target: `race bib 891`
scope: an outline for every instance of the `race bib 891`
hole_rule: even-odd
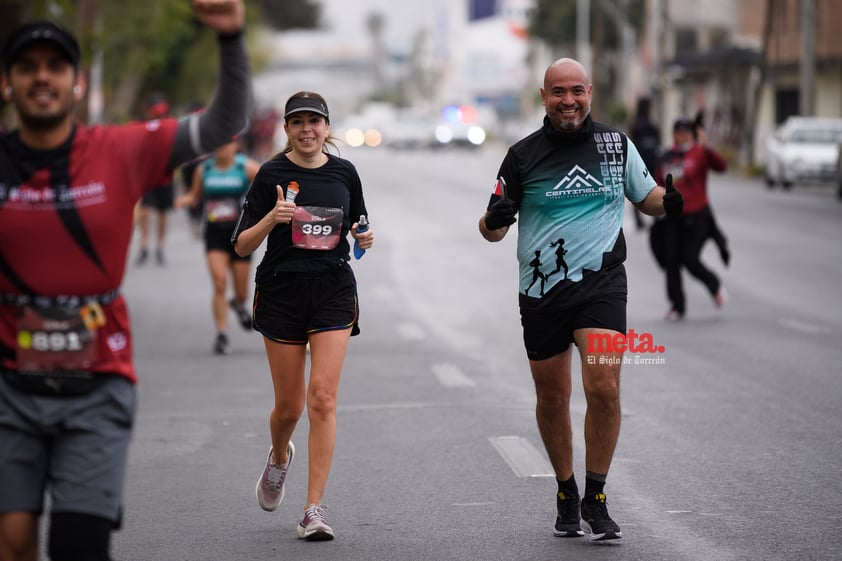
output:
[[[87,304],[80,308],[62,308],[58,307],[38,308],[23,306],[19,309],[17,320],[17,370],[27,372],[86,369],[97,361],[97,330],[105,324],[105,317],[99,304]]]

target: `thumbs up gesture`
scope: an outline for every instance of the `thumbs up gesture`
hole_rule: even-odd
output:
[[[665,182],[665,192],[663,198],[663,204],[664,212],[669,216],[681,216],[683,209],[683,195],[677,190],[673,184],[673,179],[672,174],[667,174]]]
[[[290,223],[295,209],[295,205],[293,202],[285,200],[284,190],[280,185],[276,185],[277,193],[277,199],[276,204],[270,214],[275,223],[281,223],[285,224]]]

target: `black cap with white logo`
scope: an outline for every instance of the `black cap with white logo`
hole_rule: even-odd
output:
[[[291,98],[286,103],[284,115],[285,120],[291,115],[298,112],[309,111],[323,116],[329,120],[329,112],[325,103],[315,97],[305,95]]]
[[[3,62],[6,70],[12,65],[24,50],[37,42],[49,43],[60,51],[74,67],[78,68],[80,57],[80,51],[77,41],[68,31],[51,21],[42,20],[25,23],[12,32],[5,44],[3,50]]]

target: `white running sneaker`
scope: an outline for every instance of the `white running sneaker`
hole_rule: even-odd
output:
[[[274,511],[284,498],[285,489],[284,484],[288,471],[292,464],[295,452],[295,448],[291,440],[288,445],[288,459],[286,464],[279,465],[272,463],[272,457],[273,449],[270,447],[269,453],[266,465],[256,485],[256,497],[261,508],[267,511]]]
[[[298,525],[296,529],[296,534],[298,538],[310,541],[322,541],[335,539],[334,533],[332,529],[326,522],[324,513],[326,506],[312,504],[306,509],[304,517]]]

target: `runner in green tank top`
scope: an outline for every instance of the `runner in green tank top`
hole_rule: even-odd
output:
[[[191,189],[176,201],[176,208],[199,205],[203,200],[205,204],[204,237],[207,263],[213,286],[212,307],[216,333],[213,346],[214,354],[227,354],[229,340],[226,330],[229,305],[245,330],[252,330],[252,314],[245,308],[250,274],[250,256],[242,257],[237,255],[230,240],[236,225],[242,201],[259,168],[259,163],[238,152],[239,146],[237,141],[233,140],[214,151],[213,155],[195,168],[191,182]],[[234,294],[231,299],[227,299],[227,289],[230,272]]]

